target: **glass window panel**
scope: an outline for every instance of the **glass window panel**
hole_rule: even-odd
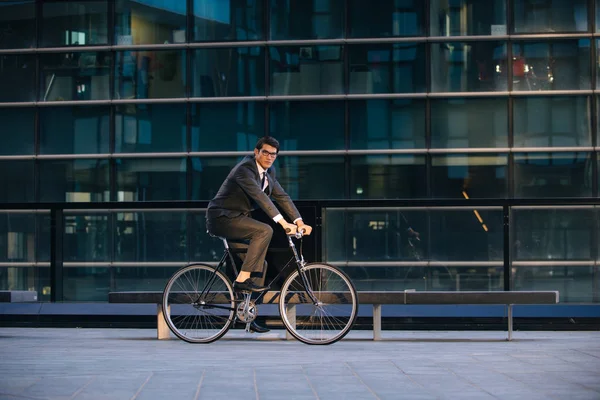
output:
[[[591,118],[590,111],[590,97],[515,97],[513,101],[514,107],[514,147],[551,147],[592,146],[590,122]]]
[[[265,103],[261,102],[249,101],[251,102],[237,102],[201,103],[192,104],[191,151],[252,151],[259,137],[265,136]]]
[[[423,42],[419,44],[411,43],[395,43],[397,44],[355,45],[348,47],[349,54],[350,72],[349,92],[353,94],[366,93],[413,93],[426,91],[426,46]]]
[[[511,279],[513,290],[529,291],[534,290],[551,291],[559,291],[561,303],[582,303],[597,302],[598,294],[593,289],[598,287],[598,279],[597,274],[594,274],[594,267],[590,266],[573,266],[566,262],[560,266],[553,265],[525,266],[513,266]]]
[[[507,57],[506,42],[486,41],[484,42],[447,42],[431,44],[431,86],[433,92],[466,92],[489,91],[503,91],[507,90],[506,76],[504,71]]]
[[[503,261],[503,232],[504,226],[502,209],[478,208],[473,209],[469,208],[464,210],[439,210],[430,213],[430,260],[435,261]],[[502,264],[497,267],[502,269]],[[459,273],[467,271],[456,271]]]
[[[2,132],[0,135],[0,155],[22,155],[33,154],[34,148],[34,132],[35,108],[12,108],[0,108],[0,125],[2,128]]]
[[[186,160],[177,158],[144,158],[142,159],[117,159],[116,162],[117,171],[116,175],[117,201],[144,201],[167,200],[184,200],[187,198],[186,193]]]
[[[4,188],[0,192],[0,202],[9,202],[13,203],[28,202],[34,201],[34,162],[29,160],[0,160],[0,187]]]
[[[186,39],[186,1],[131,0],[116,0],[115,5],[115,45],[185,43]]]
[[[327,94],[340,94],[344,92],[343,46],[335,45],[312,45],[307,46],[270,47],[271,95],[304,95]]]
[[[52,227],[51,225],[50,212],[38,215],[37,223],[38,225],[37,247],[36,249],[38,262],[50,262],[51,256],[51,231]]]
[[[533,42],[527,41],[521,41],[513,44],[513,90],[529,91],[538,90],[591,90],[590,67],[590,39],[567,39],[566,40],[542,41]]]
[[[506,20],[506,0],[488,0],[484,1],[476,0],[431,0],[430,6],[431,26],[431,36],[456,36],[479,35],[507,35]]]
[[[90,267],[71,266],[63,268],[63,301],[72,302],[108,302],[108,293],[112,291],[111,282],[115,273],[111,273],[112,268],[102,267]]]
[[[504,98],[454,98],[450,99],[431,99],[431,148],[492,148],[508,146],[508,101]]]
[[[318,199],[339,199],[344,197],[345,183],[344,158],[339,156],[295,156],[285,155],[277,158],[274,164],[276,168],[278,181],[290,196],[293,200]]]
[[[50,301],[50,268],[44,267],[0,267],[0,290],[12,290],[37,291],[37,302],[46,302]]]
[[[364,156],[351,156],[350,198],[365,199],[408,198],[422,198],[427,196],[426,177],[426,156],[400,155],[364,155]]]
[[[592,165],[591,153],[585,152],[567,152],[545,153],[533,152],[529,153],[514,153],[514,175],[515,197],[522,198],[569,197],[587,197],[592,195]]]
[[[432,190],[434,198],[507,198],[507,172],[508,156],[504,154],[462,154],[432,155]]]
[[[339,150],[345,148],[344,131],[344,101],[299,101],[297,102],[272,102],[270,108],[270,134],[278,139],[282,150]]]
[[[377,208],[367,208],[360,210],[327,209],[323,219],[325,260],[330,262],[349,261],[416,261],[427,257],[424,253],[427,249],[422,242],[417,245],[413,235],[410,235],[408,229],[413,228],[425,241],[430,236],[427,231],[427,213],[423,210],[405,210],[400,208],[393,210],[377,210]]]
[[[115,152],[133,153],[140,152],[176,152],[187,151],[186,134],[187,104],[183,103],[173,104],[138,104],[116,105],[115,110]]]
[[[268,0],[232,0],[228,1],[216,0],[194,0],[193,5],[194,26],[195,38],[196,41],[225,41],[248,40],[261,40],[264,36],[263,28],[264,24],[263,11],[265,5]]]
[[[67,262],[79,261],[84,262],[91,262],[110,261],[111,257],[110,230],[110,216],[106,214],[96,214],[90,215],[78,214],[66,215],[65,213],[64,218],[63,251],[63,260]]]
[[[263,96],[265,92],[265,72],[264,47],[240,47],[238,48],[208,48],[195,50],[194,64],[193,96],[198,97],[258,96]]]
[[[192,200],[211,200],[217,193],[221,185],[231,170],[238,162],[242,160],[243,156],[238,157],[195,157],[191,158],[192,177]]]
[[[191,239],[190,252],[190,260],[195,260],[207,262],[218,262],[222,256],[224,248],[223,243],[220,239],[211,236],[207,234],[206,225],[206,216],[205,211],[195,211],[190,213],[192,218],[190,232]]]
[[[41,46],[47,47],[97,45],[109,43],[107,26],[108,16],[108,1],[44,1],[42,5],[41,38]]]
[[[368,100],[354,100],[349,102],[349,113],[350,147],[354,149],[408,149],[425,147],[425,101],[416,99],[372,99]]]
[[[511,223],[514,237],[512,259],[516,261],[583,260],[594,260],[593,250],[595,246],[594,239],[596,227],[596,220],[597,210],[591,207],[585,208],[569,209],[565,207],[555,207],[549,209],[530,207],[514,207],[511,214],[512,219]]]
[[[344,29],[344,0],[291,1],[287,0],[271,0],[270,14],[271,22],[271,32],[270,36],[272,40],[315,39],[330,39],[343,37]]]
[[[137,267],[115,268],[111,271],[114,277],[113,282],[115,288],[110,291],[163,291],[166,284],[169,279],[180,267],[158,267],[152,266],[150,267]],[[108,294],[106,294],[104,302],[108,300]]]
[[[110,99],[110,87],[109,82],[111,53],[107,52],[72,52],[70,53],[45,53],[40,55],[41,75],[39,100],[44,101],[94,100]]]
[[[36,69],[35,62],[35,56],[28,54],[0,54],[0,102],[26,102],[35,101],[35,73]]]
[[[161,211],[159,212],[125,212],[116,214],[115,251],[115,261],[128,262],[162,262],[187,260],[186,235],[186,212],[177,212]],[[151,269],[156,267],[148,267]]]
[[[82,159],[80,160],[40,160],[39,165],[40,201],[45,202],[91,202],[110,201],[109,176],[109,162],[105,159]]]
[[[0,262],[32,262],[36,261],[36,247],[35,243],[36,235],[36,214],[0,212]]]
[[[529,33],[547,33],[570,32],[588,32],[588,0],[549,0],[543,1],[521,0],[515,0],[512,7],[514,22],[514,29],[516,34]]]
[[[43,107],[39,109],[40,121],[40,154],[82,154],[109,153],[109,126],[110,110],[108,106],[79,106],[77,107]]]
[[[398,2],[388,1],[376,3],[376,7],[373,3],[362,0],[350,0],[349,5],[349,14],[350,36],[354,38],[369,37],[390,37],[413,36],[425,36],[425,2],[418,0],[407,0]]]
[[[0,49],[29,48],[33,47],[35,43],[35,0],[19,1],[0,2]]]
[[[116,51],[115,74],[115,98],[120,99],[172,98],[186,97],[185,83],[186,79],[186,58],[184,50],[142,50],[140,51]]]

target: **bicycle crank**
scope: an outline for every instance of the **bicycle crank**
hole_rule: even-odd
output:
[[[258,314],[257,309],[255,302],[250,300],[251,301],[243,301],[238,304],[237,309],[236,316],[240,322],[249,324],[255,320]]]

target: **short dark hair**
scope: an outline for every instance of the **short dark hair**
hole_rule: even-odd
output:
[[[279,152],[280,148],[279,142],[273,137],[269,136],[264,136],[266,137],[261,137],[257,142],[255,147],[257,150],[261,150],[264,144],[265,145],[266,144],[271,146],[277,149],[277,152]]]

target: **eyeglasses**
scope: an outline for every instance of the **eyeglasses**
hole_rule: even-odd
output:
[[[260,150],[260,152],[263,156],[268,157],[276,158],[278,154],[277,152],[270,152],[264,149]]]

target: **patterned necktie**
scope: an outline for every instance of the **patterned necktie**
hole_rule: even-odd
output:
[[[264,190],[265,188],[266,176],[266,172],[265,170],[262,174],[261,186],[261,190]]]

